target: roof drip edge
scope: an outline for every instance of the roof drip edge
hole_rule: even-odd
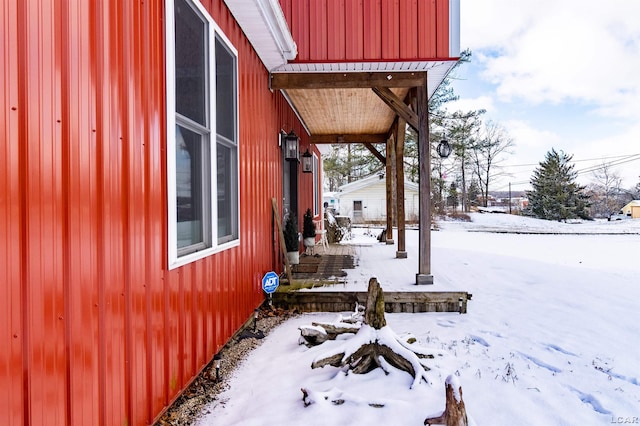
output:
[[[266,68],[270,71],[282,66],[297,56],[297,46],[289,29],[283,12],[277,0],[223,0],[240,26]]]

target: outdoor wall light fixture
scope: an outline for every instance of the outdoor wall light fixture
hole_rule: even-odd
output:
[[[302,155],[302,171],[305,173],[312,173],[312,155],[309,151],[308,148]]]
[[[216,382],[219,382],[220,380],[220,371],[221,357],[219,353],[216,353],[214,356],[214,364],[216,371]]]
[[[299,159],[298,153],[299,149],[299,138],[292,129],[291,132],[284,137],[285,159],[291,161],[298,161]]]
[[[451,146],[446,139],[442,139],[439,143],[437,147],[437,152],[441,158],[446,158],[451,154],[452,150]]]

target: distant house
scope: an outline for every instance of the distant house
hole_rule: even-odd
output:
[[[630,217],[635,219],[640,218],[640,200],[633,200],[627,204],[621,209],[620,214],[622,214]]]
[[[338,211],[338,201],[335,196],[335,192],[323,192],[323,204],[326,209],[329,209],[334,213]]]
[[[487,207],[489,207],[507,212],[510,211],[520,211],[524,209],[528,202],[525,191],[512,191],[511,193],[508,191],[495,191],[488,194]],[[478,203],[482,203],[480,197],[478,197]]]
[[[353,182],[344,185],[340,187],[338,192],[333,194],[338,203],[338,211],[341,216],[349,216],[353,223],[359,223],[378,222],[385,221],[387,216],[386,203],[386,182],[383,174],[372,176]],[[419,210],[419,205],[418,201],[419,193],[419,188],[417,184],[405,180],[404,190],[405,192],[405,217],[407,221],[417,221]]]

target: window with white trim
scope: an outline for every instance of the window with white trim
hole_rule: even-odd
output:
[[[238,244],[239,232],[237,82],[237,52],[212,19],[204,7],[196,0],[166,0],[167,111],[167,168],[169,268],[173,268],[207,256],[215,252]]]

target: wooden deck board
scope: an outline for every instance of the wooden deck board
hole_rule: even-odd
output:
[[[385,306],[385,312],[407,312],[411,313],[430,312],[454,312],[467,313],[467,305],[472,295],[466,292],[428,292],[384,292]],[[362,305],[366,304],[367,292],[322,292],[305,292],[273,293],[273,305],[277,308],[281,308],[303,312],[347,312],[355,310],[356,301]]]

